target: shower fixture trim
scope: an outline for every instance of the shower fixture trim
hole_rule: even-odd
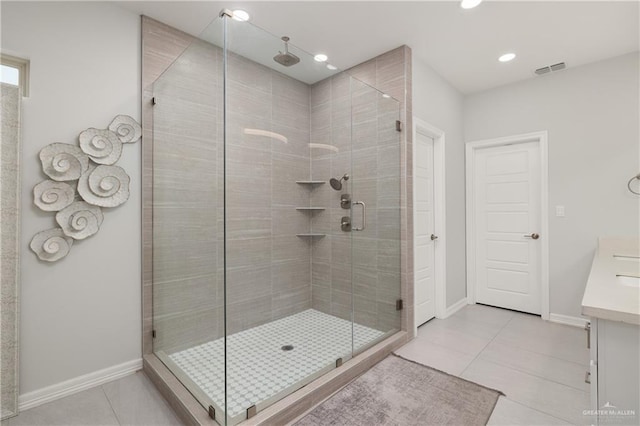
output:
[[[330,184],[333,189],[339,192],[342,188],[342,181],[344,180],[345,182],[348,181],[350,176],[346,173],[339,179],[333,178],[330,179]]]
[[[300,58],[294,54],[289,52],[288,48],[288,44],[290,40],[289,36],[284,36],[280,38],[284,43],[284,52],[280,52],[272,58],[274,61],[286,67],[292,66],[300,62]]]

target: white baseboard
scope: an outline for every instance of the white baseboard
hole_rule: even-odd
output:
[[[444,318],[448,318],[450,316],[454,314],[468,305],[468,299],[465,297],[446,309]]]
[[[53,385],[24,394],[19,396],[18,400],[19,410],[22,411],[65,397],[103,384],[118,379],[142,369],[142,359],[136,359],[117,365],[81,376]]]
[[[549,313],[549,321],[552,322],[571,326],[584,328],[589,321],[587,318],[576,317],[559,314]]]

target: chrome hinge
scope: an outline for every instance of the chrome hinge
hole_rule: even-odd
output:
[[[156,330],[152,330],[152,338],[156,338]]]
[[[215,409],[211,404],[208,408],[208,414],[211,419],[215,420]]]
[[[400,120],[396,120],[396,131],[401,132],[402,130],[402,124]]]
[[[219,14],[219,17],[226,17],[231,18],[233,17],[233,13],[231,10],[224,8],[226,9],[222,9]]]
[[[403,309],[403,301],[402,299],[398,299],[396,302],[396,310],[398,310],[398,311]]]

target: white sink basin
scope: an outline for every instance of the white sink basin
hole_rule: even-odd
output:
[[[617,275],[616,278],[617,283],[624,286],[631,287],[640,288],[640,278],[638,277],[633,276]]]
[[[640,288],[640,258],[627,256],[614,255],[614,265],[616,276],[616,282],[621,285],[631,287]]]
[[[636,262],[640,263],[640,257],[631,256],[619,255],[613,255],[614,259],[616,260],[625,261]]]

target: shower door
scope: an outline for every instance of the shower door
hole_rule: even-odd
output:
[[[251,24],[223,14],[206,28],[153,84],[153,133],[153,351],[218,423],[232,425],[251,417],[400,329],[400,312],[396,308],[400,293],[400,134],[396,129],[400,106],[396,100],[289,43]]]
[[[400,133],[399,128],[400,106],[397,100],[351,76],[350,81],[351,109],[351,251],[351,280],[353,303],[353,351],[355,355],[399,330],[401,309],[400,290],[400,159]]]

